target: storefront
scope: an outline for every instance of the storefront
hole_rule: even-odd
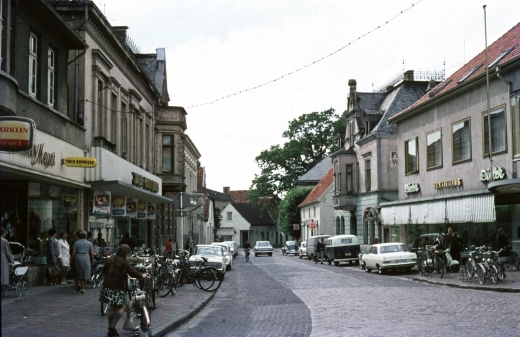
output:
[[[156,210],[161,203],[172,203],[171,199],[162,196],[162,182],[160,178],[132,164],[109,151],[99,147],[92,147],[90,155],[98,161],[98,167],[94,170],[89,171],[85,176],[91,187],[88,199],[88,229],[96,239],[100,233],[110,248],[114,249],[118,247],[125,233],[129,233],[130,238],[134,241],[135,247],[145,246],[151,248],[161,246],[160,242],[153,242],[152,237],[156,223]]]

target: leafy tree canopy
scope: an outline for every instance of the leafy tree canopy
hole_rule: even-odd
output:
[[[248,198],[252,204],[256,204],[258,197],[270,195],[282,196],[294,187],[294,182],[302,175],[311,169],[331,152],[338,150],[337,134],[345,129],[346,121],[345,117],[336,115],[335,110],[331,108],[325,111],[305,114],[289,122],[289,128],[281,134],[287,141],[282,145],[273,145],[268,149],[261,152],[255,159],[262,172],[253,179]]]
[[[279,208],[279,221],[278,226],[280,231],[294,236],[294,232],[299,233],[299,231],[293,231],[293,224],[301,224],[301,219],[300,212],[298,208],[299,204],[304,201],[308,194],[312,191],[313,187],[309,186],[310,187],[301,187],[295,188],[287,192],[286,196],[281,202]]]

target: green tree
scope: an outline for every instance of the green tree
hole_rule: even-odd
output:
[[[344,131],[346,122],[344,115],[340,117],[336,114],[333,108],[324,111],[305,114],[289,122],[289,128],[281,134],[287,141],[282,145],[273,145],[267,150],[262,151],[255,159],[261,170],[259,175],[255,174],[248,197],[249,201],[254,205],[260,196],[274,195],[281,196],[294,187],[294,182],[318,163],[330,153],[339,149],[337,138],[337,134]]]
[[[293,231],[293,224],[300,224],[301,222],[300,210],[298,209],[298,205],[305,200],[308,194],[312,191],[313,187],[309,186],[310,187],[300,187],[292,189],[288,191],[285,197],[281,202],[279,208],[279,212],[278,214],[279,218],[278,227],[281,232],[295,236],[299,236]]]

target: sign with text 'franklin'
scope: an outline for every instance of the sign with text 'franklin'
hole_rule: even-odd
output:
[[[11,116],[7,116],[3,117],[0,117],[0,151],[19,152],[28,150],[32,148],[34,139],[34,135],[36,127],[34,121],[27,118]]]

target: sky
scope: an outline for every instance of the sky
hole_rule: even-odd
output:
[[[371,92],[393,79],[404,70],[445,70],[447,78],[485,48],[484,4],[486,8],[487,39],[489,45],[518,23],[518,0],[495,0],[488,3],[471,0],[387,0],[383,1],[323,0],[200,1],[194,0],[93,0],[113,26],[129,26],[128,33],[142,53],[154,53],[157,48],[165,48],[170,106],[183,106],[187,112],[187,133],[201,154],[200,163],[206,170],[206,187],[221,192],[225,186],[235,190],[247,190],[260,170],[254,158],[273,145],[285,143],[282,135],[290,121],[304,114],[334,108],[339,115],[346,110],[349,79],[356,79],[358,92]]]

